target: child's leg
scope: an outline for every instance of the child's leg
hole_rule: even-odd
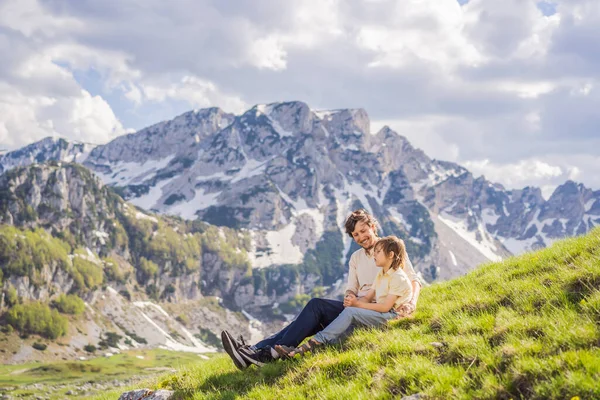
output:
[[[314,337],[315,340],[321,343],[329,343],[336,340],[349,328],[352,323],[356,323],[367,326],[379,326],[384,324],[389,320],[395,318],[396,314],[393,312],[382,313],[380,312],[353,307],[347,307],[332,323],[323,330],[317,333]]]

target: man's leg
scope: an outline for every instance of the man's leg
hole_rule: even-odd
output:
[[[277,333],[265,339],[253,346],[240,346],[226,331],[223,337],[231,343],[228,347],[225,340],[223,342],[225,349],[238,368],[243,369],[250,364],[261,366],[277,357],[277,353],[273,349],[277,344],[295,347],[307,337],[313,335],[331,323],[344,309],[343,302],[334,300],[314,298],[309,301],[294,321]]]
[[[337,318],[344,309],[343,302],[335,300],[316,298],[312,298],[303,309],[295,320],[286,327],[284,334],[274,344],[279,345],[283,345],[295,347],[299,345],[305,338],[313,335],[326,327]]]
[[[292,322],[274,334],[264,339],[252,346],[249,346],[257,350],[268,347],[273,347],[285,334],[293,323],[293,320]]]

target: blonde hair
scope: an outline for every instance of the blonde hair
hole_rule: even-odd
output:
[[[399,268],[404,269],[406,258],[405,256],[406,252],[405,245],[402,239],[399,239],[398,237],[391,235],[392,236],[387,236],[378,240],[373,249],[381,249],[387,257],[390,253],[394,252],[394,257],[391,264],[390,268],[394,270],[398,270]]]

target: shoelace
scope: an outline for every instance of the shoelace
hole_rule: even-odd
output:
[[[239,342],[243,343],[242,344],[242,346],[246,346],[245,340],[244,339],[242,335],[240,335],[239,338]]]

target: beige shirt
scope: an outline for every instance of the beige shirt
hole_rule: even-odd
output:
[[[373,289],[375,290],[376,303],[384,303],[388,295],[394,295],[398,296],[397,300],[394,303],[393,309],[397,309],[401,305],[411,300],[413,292],[411,282],[406,273],[402,270],[388,270],[387,273],[383,273],[383,269],[381,267],[379,272],[375,278],[373,285]]]
[[[349,268],[348,281],[346,289],[352,291],[360,297],[364,296],[367,293],[381,268],[377,267],[373,255],[367,255],[365,249],[361,248],[353,253],[349,262]],[[406,253],[406,262],[403,270],[407,276],[410,282],[415,281],[420,282],[415,272],[411,262]]]

